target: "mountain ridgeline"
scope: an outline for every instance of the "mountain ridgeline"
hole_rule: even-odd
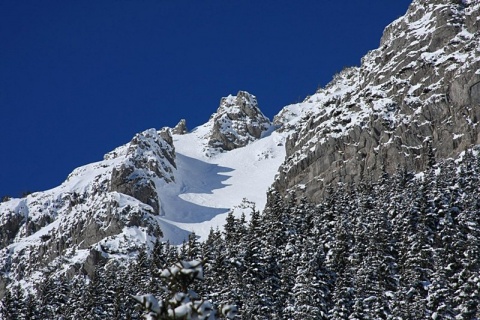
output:
[[[398,165],[417,172],[425,170],[430,150],[437,159],[456,157],[461,152],[479,143],[480,95],[479,15],[478,1],[414,1],[405,16],[396,20],[385,29],[379,48],[368,53],[363,59],[360,67],[349,68],[336,75],[331,83],[304,101],[304,105],[322,105],[308,113],[287,144],[287,159],[280,169],[280,175],[275,184],[275,188],[282,191],[302,186],[301,191],[314,201],[321,200],[325,187],[338,182],[358,182],[366,178],[378,179],[384,170],[392,174]]]
[[[378,48],[367,53],[359,67],[348,68],[337,74],[329,84],[301,102],[284,107],[271,121],[262,114],[256,96],[244,91],[221,99],[218,109],[205,124],[188,131],[185,119],[173,128],[151,129],[137,134],[126,144],[106,154],[103,160],[75,169],[61,186],[18,199],[9,199],[0,205],[0,319],[141,319],[131,295],[151,293],[165,299],[165,290],[159,272],[180,260],[197,260],[204,262],[205,281],[193,288],[202,298],[211,300],[215,307],[236,304],[239,309],[237,319],[480,319],[480,203],[478,199],[480,170],[480,1],[414,0],[406,14],[386,27]]]

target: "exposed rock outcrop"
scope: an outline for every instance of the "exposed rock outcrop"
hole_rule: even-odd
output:
[[[236,96],[230,95],[221,99],[220,105],[216,113],[211,116],[209,123],[213,125],[208,139],[209,151],[227,151],[242,147],[260,138],[263,132],[269,129],[271,125],[270,121],[259,109],[256,97],[244,91],[239,91]]]
[[[130,143],[125,156],[128,161],[124,161],[118,166],[113,168],[110,181],[110,191],[116,191],[131,196],[152,207],[156,213],[159,213],[160,206],[155,183],[155,179],[163,179],[166,183],[174,181],[173,171],[176,167],[175,162],[175,152],[172,138],[168,129],[158,132],[154,129],[150,129],[135,136]]]
[[[172,134],[177,134],[182,135],[188,133],[187,124],[186,126],[186,121],[185,119],[181,119],[177,125],[172,129]]]
[[[432,153],[436,159],[454,157],[467,148],[480,142],[478,123],[480,116],[480,4],[475,1],[461,3],[444,0],[431,1],[414,1],[405,16],[397,20],[386,28],[379,48],[368,53],[363,59],[361,67],[346,69],[335,77],[331,83],[297,106],[287,107],[275,120],[275,125],[285,128],[290,125],[291,109],[302,109],[303,116],[287,144],[287,160],[282,166],[274,187],[281,191],[301,186],[311,200],[321,200],[325,187],[340,182],[357,182],[364,178],[377,179],[383,171],[394,172],[399,165],[415,171],[422,171],[428,163],[427,154]]]

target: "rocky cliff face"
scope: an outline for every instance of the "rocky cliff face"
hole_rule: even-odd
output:
[[[241,91],[235,96],[230,95],[221,99],[220,105],[216,113],[212,115],[209,122],[212,126],[208,142],[207,154],[212,154],[219,152],[227,151],[242,147],[260,138],[263,132],[269,129],[271,125],[270,121],[259,109],[256,97],[244,91]]]
[[[325,188],[339,182],[357,182],[364,178],[375,179],[384,171],[393,172],[399,165],[411,170],[422,171],[428,163],[428,155],[438,158],[454,157],[467,148],[480,142],[478,123],[480,114],[480,4],[476,1],[459,1],[436,0],[432,1],[414,1],[405,16],[395,21],[385,29],[379,48],[368,53],[363,59],[360,67],[347,69],[338,74],[326,88],[320,90],[300,104],[286,107],[273,121],[282,128],[290,126],[289,118],[297,109],[303,115],[287,145],[287,157],[274,186],[281,191],[299,188],[312,200],[320,200]]]
[[[93,272],[94,265],[110,257],[126,257],[145,244],[146,239],[162,236],[158,221],[154,218],[158,213],[159,202],[156,188],[163,184],[174,182],[175,154],[169,130],[158,131],[151,129],[135,135],[131,142],[105,155],[104,161],[80,167],[73,171],[62,185],[49,191],[34,193],[22,199],[13,199],[0,205],[0,269],[3,275],[0,279],[0,289],[10,280],[21,280],[34,281],[43,271],[55,269],[69,274]]]
[[[110,181],[110,192],[114,191],[131,196],[146,204],[151,206],[156,213],[159,213],[159,201],[156,189],[157,187],[155,183],[156,179],[161,179],[167,183],[175,181],[173,171],[176,167],[175,162],[175,152],[172,137],[168,129],[158,132],[154,129],[150,129],[135,136],[126,149],[125,156],[126,161],[122,161],[120,165],[113,168]],[[110,158],[111,154],[107,154],[105,158]]]

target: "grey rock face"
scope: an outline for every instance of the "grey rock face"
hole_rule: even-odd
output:
[[[174,178],[173,171],[176,167],[175,162],[175,152],[173,144],[173,140],[168,129],[158,132],[154,129],[150,129],[135,136],[130,143],[125,156],[128,160],[121,163],[120,166],[113,168],[110,181],[110,191],[114,191],[131,196],[152,207],[157,214],[160,207],[154,179],[161,179],[167,182],[173,182]]]
[[[320,201],[326,186],[335,186],[337,182],[357,182],[361,179],[377,179],[384,170],[393,174],[399,164],[413,171],[422,171],[427,165],[427,154],[430,147],[436,159],[454,157],[467,148],[480,143],[478,124],[480,113],[480,3],[473,1],[460,5],[446,0],[414,1],[405,16],[395,21],[385,29],[379,48],[368,53],[363,59],[361,67],[344,70],[326,87],[304,101],[300,106],[314,110],[312,115],[301,120],[286,145],[287,158],[274,185],[280,191],[300,187],[310,199]],[[283,126],[282,119],[286,111],[277,118],[277,126]]]
[[[181,135],[188,133],[188,130],[186,125],[186,121],[185,119],[181,119],[177,125],[172,129],[172,134],[176,134]]]
[[[469,94],[472,106],[473,105],[480,105],[480,82],[477,82],[470,87],[470,91]]]
[[[32,194],[23,199],[14,199],[0,204],[0,269],[8,273],[10,280],[34,278],[46,268],[62,270],[69,276],[82,272],[88,274],[94,271],[94,265],[104,262],[108,257],[127,254],[138,249],[143,243],[138,244],[137,232],[142,232],[147,237],[162,237],[162,232],[154,215],[158,215],[159,207],[156,184],[170,183],[174,180],[175,160],[175,151],[173,147],[173,140],[168,129],[158,131],[151,129],[135,135],[131,142],[107,154],[104,161],[80,167],[73,171],[62,185],[51,190]],[[9,279],[0,276],[0,288],[4,287]],[[0,299],[3,293],[0,289]]]
[[[231,150],[245,146],[251,142],[260,138],[263,132],[269,129],[271,125],[270,121],[259,109],[256,97],[244,91],[240,91],[236,96],[230,96],[222,98],[217,112],[213,114],[209,122],[213,123],[210,137],[209,135],[208,144],[212,149],[220,151],[226,151]]]
[[[73,276],[79,273],[91,274],[94,269],[94,265],[106,260],[111,255],[128,253],[129,250],[135,251],[137,245],[122,234],[123,229],[131,227],[142,228],[153,236],[161,236],[161,232],[152,217],[154,213],[151,207],[142,204],[135,206],[124,204],[132,203],[128,196],[114,192],[107,192],[101,186],[81,194],[75,192],[47,193],[49,192],[32,194],[25,199],[14,199],[0,207],[0,213],[10,212],[10,217],[7,223],[2,220],[0,230],[6,230],[10,233],[15,232],[15,240],[25,240],[20,246],[15,241],[1,244],[0,252],[0,269],[8,273],[8,277],[0,277],[0,297],[3,297],[3,289],[9,280],[18,280],[38,277],[38,274],[49,268],[67,271],[67,275]],[[117,243],[124,241],[121,252],[117,252]],[[26,216],[23,208],[29,208]],[[16,222],[15,226],[11,229],[12,221]],[[35,233],[42,230],[40,237]],[[106,177],[102,176],[97,180],[101,181]]]
[[[0,230],[0,248],[4,248],[11,243],[18,232],[20,228],[24,222],[24,216],[18,215],[14,213],[10,212],[6,212],[4,217],[5,221],[2,225],[2,227]]]
[[[135,174],[135,170],[134,166],[122,165],[121,166],[112,170],[111,183],[111,191],[116,191],[133,197],[144,203],[149,205],[153,208],[155,212],[159,213],[159,203],[158,198],[153,181],[144,178]]]

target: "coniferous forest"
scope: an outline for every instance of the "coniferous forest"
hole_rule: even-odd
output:
[[[468,151],[460,162],[448,161],[437,163],[431,160],[429,169],[418,176],[400,169],[394,174],[385,174],[377,181],[369,183],[367,178],[361,184],[332,186],[321,204],[313,204],[292,194],[284,195],[271,191],[266,209],[262,213],[253,208],[250,219],[236,218],[230,213],[223,231],[212,230],[206,242],[198,242],[194,234],[179,248],[157,241],[151,250],[139,249],[136,260],[126,265],[113,260],[97,267],[91,279],[81,274],[71,279],[48,277],[37,287],[35,295],[29,294],[14,286],[3,299],[0,311],[4,319],[141,319],[141,313],[131,295],[151,293],[160,298],[165,296],[165,286],[159,274],[161,270],[181,260],[198,260],[204,263],[205,279],[193,288],[201,297],[212,301],[213,305],[237,304],[239,319],[480,319],[480,158]]]

